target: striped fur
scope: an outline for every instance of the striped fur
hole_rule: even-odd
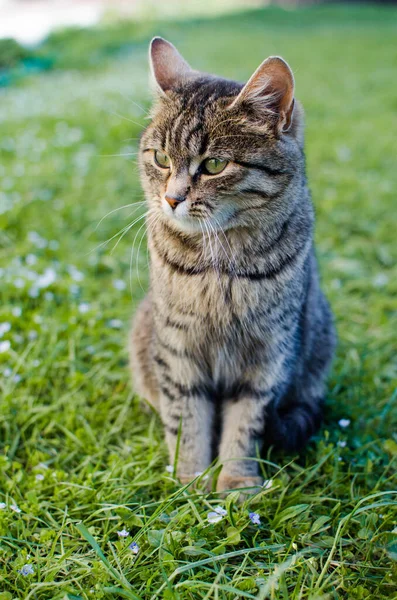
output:
[[[136,314],[131,337],[131,363],[136,391],[160,411],[172,462],[174,458],[179,426],[182,430],[178,463],[179,476],[185,481],[207,468],[216,455],[223,465],[217,489],[252,486],[260,482],[255,456],[264,444],[295,450],[302,447],[319,426],[327,373],[334,352],[335,338],[330,310],[320,288],[313,242],[313,209],[306,181],[303,145],[303,116],[301,106],[293,100],[293,80],[281,58],[263,68],[263,88],[255,79],[254,100],[250,103],[250,82],[245,85],[192,71],[170,44],[158,38],[152,43],[152,66],[158,90],[151,123],[142,135],[140,158],[141,179],[149,207],[148,232],[151,271],[150,290]],[[215,176],[206,175],[200,166],[208,156],[230,161],[223,172]],[[170,169],[159,168],[154,161],[153,149],[168,153],[172,165]],[[165,200],[165,195],[186,199],[173,211]],[[264,91],[263,103],[258,102],[258,87]]]

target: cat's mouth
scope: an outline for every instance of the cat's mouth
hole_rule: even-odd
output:
[[[196,208],[189,207],[188,202],[184,201],[172,208],[163,198],[162,205],[162,209],[167,219],[167,221],[179,230],[188,233],[195,233],[199,232],[204,233],[211,231],[223,230],[228,228],[228,223],[233,215],[234,211],[225,207],[222,211],[213,210],[209,215],[207,211],[201,211]]]

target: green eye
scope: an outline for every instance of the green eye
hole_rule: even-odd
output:
[[[157,165],[162,168],[166,169],[170,168],[171,163],[170,159],[166,153],[156,150],[154,152],[154,158]]]
[[[228,163],[228,161],[226,160],[215,158],[208,158],[203,162],[204,172],[207,174],[213,175],[221,173],[224,170]]]

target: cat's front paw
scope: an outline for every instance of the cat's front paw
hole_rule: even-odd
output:
[[[247,495],[252,495],[258,492],[262,489],[262,485],[263,481],[261,477],[257,476],[246,476],[230,474],[221,474],[218,479],[217,484],[217,491],[222,492],[234,490],[238,490],[244,488],[242,491],[242,496]]]

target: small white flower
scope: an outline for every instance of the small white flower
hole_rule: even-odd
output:
[[[165,468],[165,469],[168,473],[173,474],[174,470],[174,469],[173,465],[167,465]]]
[[[11,324],[7,322],[3,322],[5,323],[0,323],[0,337],[2,337],[5,333],[9,332],[11,328]]]
[[[30,575],[34,573],[34,569],[32,565],[30,564],[25,564],[18,572],[24,576],[26,576]]]
[[[68,272],[70,276],[73,280],[78,282],[83,280],[84,278],[84,274],[75,267],[76,266],[70,265],[68,268]]]
[[[263,483],[263,489],[269,489],[273,487],[273,480],[271,479],[267,480],[266,479]]]
[[[252,512],[248,514],[251,521],[254,525],[260,525],[260,516],[258,513]]]
[[[340,419],[338,423],[341,428],[346,428],[350,425],[351,421],[348,419]]]
[[[29,297],[33,298],[37,298],[39,295],[39,291],[37,287],[32,287],[29,291],[28,293]]]
[[[79,294],[80,290],[80,287],[76,284],[71,284],[69,288],[70,293],[74,295],[75,295]]]
[[[136,542],[132,542],[129,546],[129,548],[133,553],[134,554],[138,554],[140,549],[137,543]]]
[[[222,516],[222,517],[227,515],[227,511],[222,507],[218,505],[218,506],[214,508],[214,510],[218,515]]]
[[[46,293],[45,291],[44,297],[47,301],[51,301],[54,297],[54,296],[53,292],[47,291]]]
[[[0,502],[0,510],[4,510],[6,507],[7,506],[6,503],[2,502]]]
[[[113,280],[113,287],[118,290],[121,291],[125,290],[126,288],[126,282],[120,279],[115,279],[117,280]]]
[[[41,249],[45,248],[47,245],[47,240],[46,240],[40,236],[37,232],[33,231],[28,233],[28,240],[31,242],[37,247]]]
[[[22,313],[22,311],[21,307],[13,307],[11,311],[12,315],[15,317],[20,317]]]
[[[214,524],[222,520],[225,515],[226,517],[227,511],[220,506],[214,507],[214,511],[209,512],[207,515],[207,519],[209,523]]]
[[[0,353],[4,353],[9,351],[11,347],[11,344],[9,340],[5,340],[5,341],[0,342]]]
[[[35,286],[40,289],[48,287],[53,284],[56,280],[57,279],[57,275],[56,271],[52,268],[49,268],[45,269],[44,273],[38,277],[35,283]]]
[[[17,374],[15,376],[14,374],[13,381],[15,383],[19,383],[21,380],[21,375]]]
[[[36,477],[35,477],[37,481],[43,481],[45,477],[44,476],[43,474],[37,474]]]
[[[78,307],[78,309],[81,314],[85,314],[89,312],[91,308],[91,306],[89,303],[83,302]]]
[[[214,524],[222,520],[223,517],[217,513],[215,512],[209,512],[207,516],[207,519],[209,523]]]
[[[384,273],[378,273],[372,280],[374,287],[379,288],[383,287],[387,285],[389,281],[389,277]]]
[[[37,359],[36,359],[32,361],[32,366],[36,368],[40,366],[40,361]]]
[[[26,257],[26,263],[30,266],[36,264],[37,260],[37,256],[33,254],[28,254]]]
[[[28,338],[31,342],[32,341],[38,338],[38,333],[34,330],[32,330],[28,332]]]
[[[15,288],[21,289],[25,287],[25,281],[21,278],[16,278],[13,283]]]
[[[8,367],[6,367],[3,371],[4,378],[5,377],[10,377],[12,373],[12,369]]]
[[[346,441],[338,441],[338,446],[342,448],[346,447],[347,443]]]
[[[124,528],[122,530],[118,531],[117,530],[117,535],[120,537],[124,538],[129,536],[129,532]]]
[[[17,513],[21,513],[21,509],[15,504],[11,504],[13,505],[10,505],[10,509]]]
[[[34,468],[35,469],[48,469],[48,465],[46,463],[42,462],[38,463]]]
[[[121,328],[123,324],[121,320],[119,319],[111,319],[108,323],[108,325],[112,328],[119,329]]]

